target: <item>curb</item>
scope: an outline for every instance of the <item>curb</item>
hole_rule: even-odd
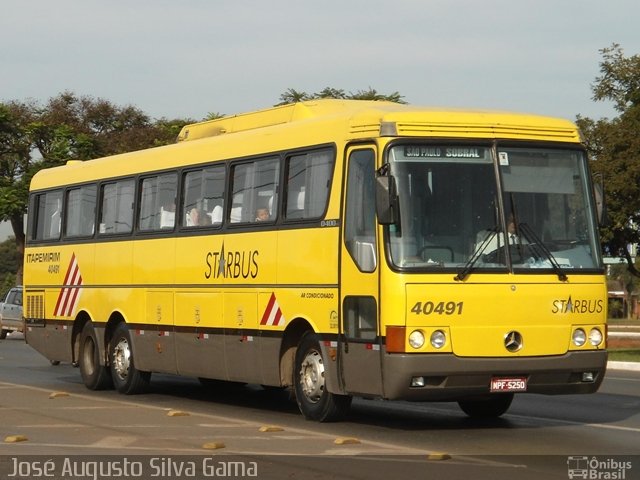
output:
[[[617,370],[636,371],[640,371],[640,362],[628,362],[612,361],[607,362],[607,370]]]

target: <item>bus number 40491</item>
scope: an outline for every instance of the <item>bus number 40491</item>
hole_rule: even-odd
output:
[[[425,302],[417,302],[410,311],[418,315],[430,315],[434,314],[441,315],[461,315],[463,308],[463,302],[456,302],[452,301],[446,302],[442,301],[437,303],[430,301]]]

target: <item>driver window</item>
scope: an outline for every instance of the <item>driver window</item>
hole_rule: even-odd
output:
[[[374,272],[377,266],[375,223],[375,157],[372,150],[359,150],[351,153],[349,160],[345,214],[345,245],[355,263],[362,272]]]

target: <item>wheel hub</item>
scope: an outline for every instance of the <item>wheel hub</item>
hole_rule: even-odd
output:
[[[324,391],[325,382],[324,367],[321,354],[317,351],[313,350],[308,353],[302,362],[300,374],[300,384],[304,395],[310,402],[315,403],[319,401]]]
[[[113,360],[113,367],[115,372],[122,380],[127,378],[130,366],[131,351],[127,340],[123,338],[117,343],[114,349],[112,354]]]

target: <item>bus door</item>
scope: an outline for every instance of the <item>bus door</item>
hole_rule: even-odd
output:
[[[346,179],[344,187],[345,195],[343,217],[343,234],[341,245],[340,287],[341,313],[339,344],[339,366],[344,388],[348,393],[382,395],[381,360],[381,342],[379,320],[378,283],[379,275],[376,230],[375,203],[375,148],[372,146],[349,149],[348,156]]]

